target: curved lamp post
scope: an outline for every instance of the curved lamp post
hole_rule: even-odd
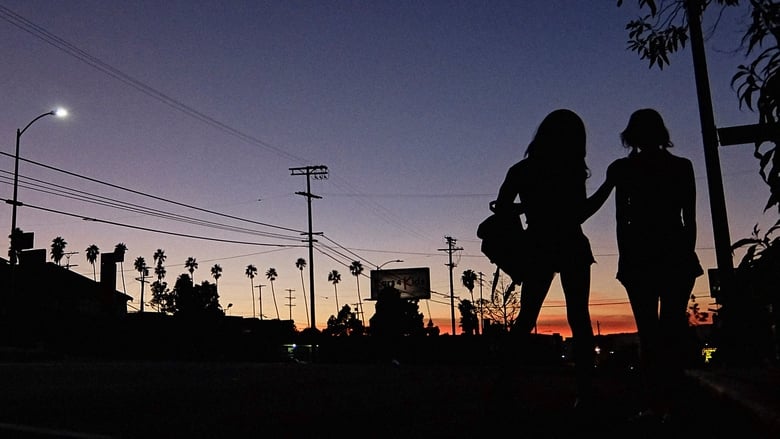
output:
[[[16,250],[13,237],[16,229],[17,207],[19,204],[17,200],[18,188],[18,178],[19,156],[20,138],[29,127],[38,120],[47,116],[52,116],[63,117],[67,116],[67,110],[60,108],[42,114],[38,116],[31,121],[22,129],[17,129],[16,139],[13,192],[12,209],[12,216],[11,233],[10,237],[12,245],[11,260],[11,264],[14,265],[17,263]]]
[[[378,266],[377,265],[377,270],[381,270],[384,266],[390,263],[400,263],[405,261],[398,259],[394,259],[396,260],[390,260],[385,262]]]

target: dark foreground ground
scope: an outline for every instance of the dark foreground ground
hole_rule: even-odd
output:
[[[505,364],[396,364],[389,362],[354,364],[331,364],[291,362],[265,363],[86,361],[17,361],[0,363],[0,438],[160,438],[329,437],[395,437],[446,438],[495,436],[521,438],[570,438],[574,436],[635,438],[722,437],[757,438],[776,437],[761,429],[748,413],[690,381],[688,409],[669,426],[628,421],[638,409],[636,378],[627,372],[600,373],[597,382],[599,401],[597,411],[587,418],[572,411],[574,381],[569,369],[516,368]]]

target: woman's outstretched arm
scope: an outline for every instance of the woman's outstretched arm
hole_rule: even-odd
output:
[[[615,186],[615,165],[613,162],[608,168],[607,173],[607,177],[604,182],[591,196],[586,199],[584,211],[580,222],[583,223],[602,207]]]

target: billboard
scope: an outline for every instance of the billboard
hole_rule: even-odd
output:
[[[371,286],[371,295],[370,300],[378,300],[380,291],[386,288],[391,287],[399,291],[402,299],[430,299],[430,270],[427,266],[422,268],[410,268],[378,270],[372,270],[370,274]]]

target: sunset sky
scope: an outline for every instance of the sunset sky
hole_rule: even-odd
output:
[[[216,263],[224,268],[219,283],[220,302],[231,315],[252,316],[252,290],[244,269],[255,264],[266,318],[293,318],[299,329],[307,327],[308,271],[295,268],[296,258],[309,259],[304,234],[308,227],[305,176],[291,175],[290,167],[327,165],[329,178],[311,182],[313,231],[319,233],[314,257],[316,325],[321,329],[336,310],[335,288],[341,305],[358,303],[358,283],[348,265],[358,259],[366,269],[359,279],[360,297],[369,297],[369,271],[390,260],[384,269],[430,267],[432,299],[420,303],[420,310],[446,333],[451,332],[447,237],[456,238],[453,275],[455,298],[470,298],[460,279],[464,269],[484,274],[485,295],[495,267],[480,253],[476,231],[509,166],[520,159],[540,120],[553,109],[570,108],[582,116],[588,131],[589,193],[599,187],[609,162],[626,154],[617,137],[633,111],[647,106],[659,110],[667,122],[677,153],[693,160],[697,179],[698,253],[705,269],[716,267],[698,110],[690,50],[686,48],[661,72],[627,49],[625,24],[639,14],[634,0],[616,8],[616,1],[585,2],[557,0],[499,1],[210,1],[0,0],[0,91],[0,189],[5,200],[12,197],[15,132],[39,115],[61,105],[71,112],[67,119],[45,118],[34,123],[21,137],[18,227],[35,234],[36,248],[48,248],[57,235],[66,239],[73,271],[93,276],[84,251],[91,243],[110,253],[119,241],[127,245],[123,289],[135,299],[129,305],[138,308],[141,288],[131,264],[140,255],[152,266],[155,249],[166,251],[167,282],[172,286],[189,256],[198,260],[194,281],[213,280],[208,270]],[[710,29],[718,14],[713,7],[703,19],[716,125],[722,127],[755,123],[758,116],[740,107],[729,82],[744,57],[739,43],[748,19],[744,7],[726,10],[714,35]],[[596,254],[591,292],[593,329],[605,333],[635,331],[624,290],[615,278],[617,259],[612,198],[583,226]],[[760,179],[750,145],[720,148],[731,240],[749,236],[755,223],[768,224],[777,218],[762,211],[769,192]],[[538,332],[569,335],[559,283],[556,279],[538,323]],[[693,288],[702,309],[713,307],[705,275]],[[0,207],[0,223],[10,232],[11,206]],[[264,272],[272,266],[279,273],[272,290]],[[342,281],[334,287],[327,275],[338,269]],[[364,303],[365,319],[373,315],[373,302]]]

